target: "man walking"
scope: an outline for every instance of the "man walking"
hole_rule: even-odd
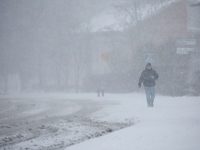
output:
[[[139,81],[138,85],[140,89],[142,82],[143,82],[144,87],[146,95],[146,96],[148,107],[152,107],[154,106],[155,90],[155,84],[156,86],[155,80],[159,79],[158,78],[158,74],[157,73],[152,67],[150,63],[147,63],[145,70],[144,69],[139,79]]]

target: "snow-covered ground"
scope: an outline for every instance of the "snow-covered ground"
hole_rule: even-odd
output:
[[[200,136],[200,97],[170,97],[156,95],[155,104],[154,108],[147,107],[144,93],[116,94],[107,94],[103,97],[97,97],[97,93],[77,94],[53,93],[51,94],[35,94],[8,96],[1,96],[0,99],[1,104],[0,108],[0,149],[44,149],[89,150],[149,150],[199,150],[200,146],[199,142]],[[12,114],[12,111],[17,114]]]
[[[99,119],[112,121],[117,120],[117,121],[125,119],[134,118],[138,118],[136,124],[132,126],[101,137],[84,142],[65,149],[67,150],[122,150],[134,150],[132,149],[141,150],[200,150],[199,138],[200,140],[200,97],[180,97],[176,98],[161,96],[157,96],[155,100],[155,107],[152,108],[146,107],[145,98],[145,94],[120,94],[118,95],[108,95],[105,99],[108,101],[115,101],[116,105],[106,107],[98,112]]]

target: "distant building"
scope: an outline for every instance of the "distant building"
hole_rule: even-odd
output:
[[[96,32],[93,32],[92,39],[92,50],[93,48],[92,55],[93,53],[92,60],[92,67],[89,67],[88,73],[95,74],[104,74],[105,72],[103,64],[104,61],[101,58],[101,53],[105,52],[109,53],[109,60],[111,63],[117,61],[112,59],[118,59],[120,62],[120,58],[125,57],[129,60],[135,55],[138,56],[136,51],[145,45],[152,44],[155,46],[159,46],[167,43],[168,41],[176,43],[177,39],[187,38],[188,31],[187,30],[187,2],[185,0],[181,1],[172,3],[167,7],[162,9],[156,14],[151,16],[147,16],[144,20],[142,20],[135,25],[132,29],[127,30],[123,30],[116,25],[113,25],[113,23],[120,23],[113,20],[107,24],[102,21],[102,25],[99,25],[99,30],[95,28]],[[100,19],[103,20],[104,20],[101,15]],[[109,62],[107,67],[109,69]],[[105,16],[106,19],[110,18]],[[109,29],[109,23],[111,27]],[[98,47],[99,44],[102,47]],[[110,71],[113,72],[110,69],[107,73]],[[126,68],[129,69],[130,66]],[[105,28],[102,26],[105,25]]]
[[[138,70],[141,70],[145,63],[145,54],[151,54],[155,55],[155,61],[154,66],[159,69],[165,76],[166,74],[164,69],[168,69],[170,71],[169,75],[172,79],[173,74],[174,66],[176,66],[175,70],[179,73],[176,75],[180,80],[180,84],[184,79],[188,80],[189,74],[184,71],[188,70],[191,66],[190,61],[193,54],[185,55],[178,55],[176,51],[178,47],[176,43],[178,39],[189,39],[194,38],[197,40],[197,44],[195,46],[195,51],[199,51],[199,27],[195,27],[195,33],[194,31],[194,27],[188,26],[194,23],[193,14],[192,16],[191,12],[196,11],[190,5],[190,1],[184,0],[173,2],[170,5],[159,10],[156,14],[145,17],[145,19],[138,21],[136,25],[131,28],[124,30],[120,28],[116,25],[111,24],[111,29],[107,26],[102,30],[98,30],[98,32],[93,32],[91,41],[92,45],[92,49],[91,62],[86,66],[90,69],[87,70],[87,75],[96,76],[105,75],[104,79],[106,83],[109,82],[112,84],[111,77],[107,77],[111,74],[129,74],[124,76],[123,75],[119,75],[119,78],[115,80],[116,86],[121,86],[116,83],[120,80],[124,80],[123,77],[126,78],[131,77],[125,82],[130,84],[128,88],[137,83],[132,83],[131,80],[138,77]],[[107,52],[110,58],[106,61],[101,59],[101,55],[103,52]],[[108,63],[104,66],[104,62]],[[162,82],[165,84],[165,81]],[[97,46],[101,45],[101,47]]]

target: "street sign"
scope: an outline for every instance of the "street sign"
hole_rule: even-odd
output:
[[[189,51],[194,51],[194,48],[177,48],[177,54],[188,54]]]
[[[154,57],[154,55],[152,54],[147,54],[145,57],[145,62],[148,63],[153,63]]]
[[[104,68],[105,67],[108,65],[106,61],[104,61],[103,64]]]
[[[185,51],[177,50],[177,54],[188,54],[188,51]]]
[[[176,42],[177,45],[196,45],[196,39],[177,39]]]
[[[108,54],[105,52],[101,54],[101,58],[104,60],[107,60],[108,58]]]

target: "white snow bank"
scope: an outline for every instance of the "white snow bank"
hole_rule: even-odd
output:
[[[108,95],[104,98],[99,98],[99,100],[104,100],[108,102],[114,102],[117,104],[109,107],[109,105],[93,115],[99,117],[96,119],[113,121],[116,120],[121,120],[127,118],[133,117],[138,119],[138,122],[134,125],[130,127],[120,130],[110,134],[87,141],[67,148],[65,149],[68,150],[134,150],[132,149],[140,150],[199,150],[200,146],[199,142],[200,136],[200,97],[180,97],[176,98],[160,96],[157,96],[155,100],[155,107],[151,108],[146,107],[145,94],[114,94],[112,95]]]

